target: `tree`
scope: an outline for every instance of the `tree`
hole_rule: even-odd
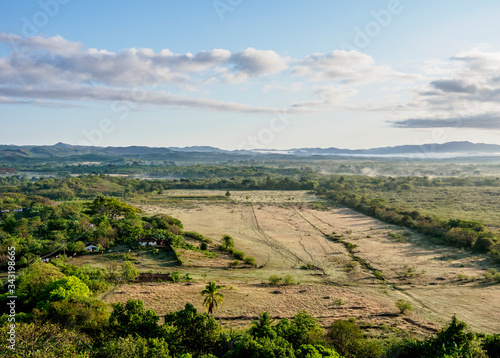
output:
[[[296,358],[324,358],[328,357],[335,358],[342,358],[339,354],[332,349],[326,348],[320,345],[316,345],[306,344],[308,345],[303,345],[299,347],[299,348],[296,352]]]
[[[253,337],[260,338],[266,337],[272,339],[276,338],[277,335],[275,331],[272,326],[272,320],[268,312],[264,312],[259,315],[258,320],[251,322],[251,327],[249,332]]]
[[[47,286],[45,292],[39,300],[37,307],[45,308],[49,302],[59,301],[64,300],[73,300],[77,301],[90,297],[90,290],[86,284],[76,276],[68,276],[53,282]]]
[[[159,318],[154,310],[146,310],[142,301],[140,300],[134,300],[130,299],[126,304],[121,303],[113,304],[113,311],[109,319],[109,325],[111,330],[115,331],[116,335],[120,337],[124,337],[137,334],[145,338],[157,338],[160,332],[160,328],[158,325]]]
[[[278,336],[282,337],[292,344],[296,348],[305,344],[314,344],[321,341],[324,335],[324,331],[319,324],[317,319],[309,314],[305,311],[299,311],[293,318],[293,320],[283,319],[275,326],[275,330],[278,334]]]
[[[405,314],[408,310],[409,311],[413,310],[411,303],[409,301],[405,301],[402,299],[398,299],[395,304],[398,309],[399,309],[401,314]]]
[[[77,241],[69,245],[68,250],[69,251],[78,253],[84,251],[86,246],[84,242],[80,241]]]
[[[121,270],[121,277],[126,281],[132,281],[136,278],[138,274],[138,270],[137,269],[133,263],[129,261],[125,261],[122,265]]]
[[[232,194],[228,191],[226,191],[225,195],[228,199],[231,195]]]
[[[346,357],[356,357],[356,354],[359,349],[359,343],[364,337],[364,336],[360,328],[356,323],[355,319],[353,318],[349,320],[337,320],[332,324],[328,333],[327,332],[327,337],[330,342],[338,353]]]
[[[221,290],[221,286],[217,285],[213,280],[212,282],[208,283],[205,288],[201,293],[202,296],[206,296],[204,300],[204,305],[208,312],[208,314],[213,314],[213,310],[214,308],[218,309],[219,303],[223,303],[224,295],[219,292]]]
[[[86,351],[92,342],[86,335],[72,330],[68,330],[58,325],[47,323],[38,322],[34,323],[15,323],[16,354],[9,350],[7,343],[0,345],[0,356],[9,357],[49,357],[72,358],[88,358],[90,354]],[[0,329],[0,333],[2,337],[8,337],[7,332],[11,329],[9,324],[4,324]]]
[[[108,341],[105,344],[99,351],[100,357],[115,358],[147,358],[151,357],[160,358],[172,358],[169,354],[168,344],[164,338],[150,338],[148,339],[136,336],[130,335],[126,337],[120,337],[116,340]]]
[[[235,244],[233,238],[229,235],[223,235],[222,240],[223,244],[221,245],[226,249],[234,248]]]
[[[45,290],[50,283],[64,277],[64,274],[55,266],[49,263],[38,262],[22,271],[19,281],[18,292],[19,296],[23,296],[28,304],[32,303],[34,304],[38,298]]]
[[[92,216],[108,217],[112,220],[116,219],[116,217],[125,215],[129,213],[136,213],[141,212],[141,210],[130,205],[122,202],[115,198],[105,197],[100,195],[90,203],[84,204],[87,208],[86,213]]]
[[[165,315],[165,324],[162,328],[166,330],[174,343],[170,345],[172,350],[176,350],[172,355],[178,357],[184,354],[190,353],[197,357],[203,356],[210,357],[209,353],[213,353],[218,346],[218,342],[221,336],[221,328],[215,320],[213,316],[211,316],[206,313],[198,313],[196,309],[190,304],[186,304],[183,310],[172,312]]]
[[[53,323],[68,327],[70,326],[85,334],[95,339],[100,339],[105,334],[107,327],[107,323],[109,316],[108,307],[103,301],[97,300],[73,301],[63,300],[50,303],[46,310],[42,311],[42,315],[43,319],[47,319]]]

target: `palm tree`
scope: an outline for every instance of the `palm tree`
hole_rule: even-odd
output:
[[[214,308],[218,308],[219,303],[223,303],[224,295],[220,293],[221,287],[214,282],[209,282],[201,293],[202,296],[206,295],[204,301],[204,305],[208,312],[208,314],[212,314]]]
[[[259,315],[258,320],[251,322],[250,334],[255,337],[260,338],[265,337],[272,338],[270,339],[276,338],[276,333],[273,328],[272,323],[272,319],[268,312],[264,312]]]

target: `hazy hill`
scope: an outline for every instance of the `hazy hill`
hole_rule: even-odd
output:
[[[450,142],[442,144],[407,145],[366,149],[342,149],[333,147],[327,148],[296,148],[288,150],[272,150],[266,149],[240,150],[230,151],[208,146],[194,146],[181,148],[175,147],[150,147],[144,146],[110,147],[78,146],[66,144],[61,142],[51,146],[26,146],[0,145],[0,161],[15,162],[38,161],[42,159],[49,159],[53,161],[70,161],[74,162],[87,161],[114,161],[133,160],[156,161],[218,162],[232,160],[246,160],[255,159],[259,160],[290,159],[324,159],[328,157],[343,156],[386,156],[433,154],[453,154],[457,156],[480,155],[487,157],[500,152],[500,145],[477,143],[465,142]]]

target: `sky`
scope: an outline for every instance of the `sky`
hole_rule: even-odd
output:
[[[113,146],[141,145],[156,147],[212,146],[224,149],[285,149],[303,147],[369,148],[400,145],[465,141],[500,144],[500,1],[484,0],[480,3],[462,0],[367,0],[351,1],[329,0],[197,0],[141,1],[54,0],[22,1],[9,0],[0,4],[0,144],[33,145],[51,145],[60,142],[76,145]]]

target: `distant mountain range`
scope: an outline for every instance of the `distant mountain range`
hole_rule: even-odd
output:
[[[289,154],[302,155],[300,154],[311,155],[385,155],[408,154],[442,153],[452,153],[461,154],[465,153],[472,154],[483,154],[500,153],[500,145],[491,144],[473,143],[465,141],[455,141],[442,144],[403,145],[399,146],[352,150],[348,149],[341,149],[333,147],[329,148],[298,148],[287,151]]]
[[[170,147],[165,148],[140,146],[118,147],[101,147],[72,145],[60,143],[50,146],[29,146],[0,145],[0,161],[10,161],[35,160],[41,158],[46,158],[82,161],[87,160],[93,160],[100,161],[113,159],[142,160],[214,161],[254,159],[281,159],[292,158],[341,156],[362,157],[366,156],[373,157],[387,157],[410,156],[435,158],[447,154],[454,156],[491,156],[500,154],[500,145],[477,143],[463,141],[438,144],[407,145],[366,149],[342,149],[333,147],[327,148],[297,148],[286,150],[254,149],[250,150],[238,150],[230,151],[208,146]]]

